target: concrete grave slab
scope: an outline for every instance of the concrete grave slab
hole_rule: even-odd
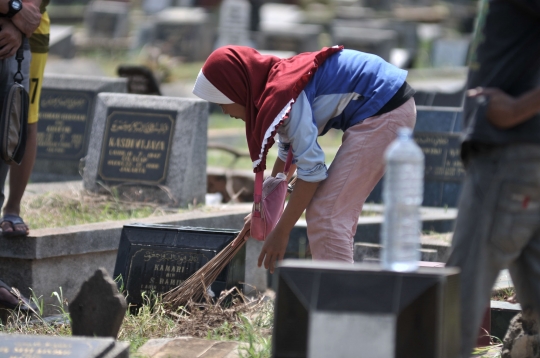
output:
[[[56,228],[32,230],[31,235],[23,240],[13,240],[0,237],[0,270],[4,283],[18,288],[25,297],[32,296],[31,287],[35,295],[43,297],[45,305],[45,316],[57,313],[53,305],[58,303],[51,296],[51,292],[58,292],[61,286],[65,298],[71,302],[86,279],[92,275],[99,267],[103,267],[109,272],[113,273],[123,226],[135,222],[139,223],[235,229],[242,229],[244,217],[251,211],[251,203],[216,207],[210,210],[198,211],[141,219],[99,223]],[[253,285],[259,280],[253,276],[253,267],[246,267],[246,283]],[[249,250],[250,240],[245,250]]]
[[[92,130],[92,136],[89,145],[84,168],[83,178],[85,190],[99,191],[102,186],[114,187],[136,200],[154,200],[178,207],[186,207],[190,204],[204,203],[206,188],[206,156],[208,109],[208,103],[202,100],[127,94],[102,93],[98,96]]]
[[[96,97],[99,92],[126,92],[126,79],[117,78],[56,74],[46,73],[44,79],[40,102],[40,108],[37,139],[38,143],[36,162],[30,179],[35,182],[46,181],[63,181],[80,179],[79,168],[80,160],[86,155],[90,137]]]
[[[5,334],[0,334],[0,357],[30,357],[51,358],[61,356],[65,357],[92,358],[129,358],[129,343],[125,342],[117,342],[111,338],[69,337],[29,335]]]
[[[150,357],[189,358],[196,357],[219,358],[239,358],[238,349],[240,343],[229,341],[219,341],[190,337],[177,337],[175,338],[151,339],[142,346],[137,352],[137,356]]]

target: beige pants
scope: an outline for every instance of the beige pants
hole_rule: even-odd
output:
[[[393,111],[377,116],[369,117],[362,122],[349,128],[343,135],[342,144],[328,171],[328,178],[321,183],[307,209],[306,214],[308,239],[313,259],[353,262],[353,240],[356,230],[358,221],[364,202],[384,173],[384,153],[389,144],[397,137],[397,132],[400,127],[414,128],[416,120],[416,109],[414,99],[411,99]]]

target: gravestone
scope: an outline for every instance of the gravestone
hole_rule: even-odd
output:
[[[49,50],[49,55],[58,56],[62,58],[73,58],[75,54],[75,46],[72,40],[74,30],[74,26],[56,25],[50,25]]]
[[[0,334],[0,357],[3,358],[55,358],[59,357],[74,358],[129,358],[129,342],[117,342],[111,338],[69,337],[8,334]]]
[[[130,304],[139,305],[143,303],[142,292],[154,292],[158,294],[165,293],[178,286],[205,264],[224,248],[238,235],[239,231],[227,229],[212,229],[189,227],[180,227],[169,225],[153,225],[136,224],[125,225],[122,231],[114,273],[115,278],[121,277],[118,284],[123,283],[128,295],[127,298]],[[244,280],[246,253],[245,246],[236,255],[211,286],[211,292],[217,297],[224,290],[240,285]]]
[[[308,24],[270,24],[266,23],[261,25],[261,48],[266,50],[289,51],[299,53],[317,51],[321,49],[319,38],[320,34],[324,31],[322,25]]]
[[[227,45],[253,46],[252,42],[250,39],[250,22],[251,6],[248,0],[224,0],[220,7],[220,12],[218,34],[218,39],[215,48]]]
[[[425,154],[424,198],[421,206],[448,207],[457,207],[462,181],[465,175],[465,171],[460,158],[460,139],[462,108],[430,107],[417,106],[417,119],[413,135],[415,140]],[[369,202],[382,203],[382,179],[374,189],[366,201]]]
[[[390,54],[392,49],[398,46],[398,34],[396,31],[387,29],[367,28],[363,28],[336,23],[331,29],[332,43],[336,43],[342,45],[346,48],[374,54],[379,56],[388,62],[390,59]]]
[[[195,61],[205,61],[213,50],[215,29],[211,21],[210,15],[203,8],[186,8],[177,7],[166,9],[154,15],[154,35],[153,44],[160,47],[163,52],[169,55],[182,57],[186,61],[190,62]]]
[[[432,55],[432,67],[461,67],[466,65],[468,50],[470,43],[470,38],[449,39],[441,38],[442,39],[437,39],[433,42]]]
[[[86,155],[94,111],[95,102],[97,94],[101,92],[126,92],[126,79],[115,78],[52,74],[45,74],[40,101],[37,141],[38,141],[36,162],[30,179],[35,182],[43,181],[80,180],[79,167],[80,160]],[[30,93],[30,101],[34,95]]]
[[[69,305],[69,309],[71,321],[72,335],[77,336],[104,337],[110,337],[116,339],[120,330],[127,307],[126,299],[119,293],[115,283],[110,277],[104,268],[99,268],[90,279],[84,282],[79,292],[73,301]]]
[[[166,9],[172,5],[172,0],[142,0],[142,8],[146,14],[151,15],[159,12]]]
[[[120,65],[117,70],[118,76],[127,78],[127,92],[133,94],[156,95],[161,95],[159,85],[150,68],[143,65]]]
[[[455,268],[420,268],[415,272],[406,273],[383,271],[375,264],[351,264],[297,260],[285,260],[278,267],[276,274],[277,287],[274,316],[274,328],[272,336],[273,357],[358,357],[360,351],[363,358],[457,357],[459,353],[459,321],[455,319],[460,312],[459,291],[459,270]]]
[[[179,207],[185,207],[191,204],[204,203],[206,188],[206,155],[208,108],[208,102],[197,99],[180,98],[126,94],[103,93],[98,95],[90,142],[85,162],[83,177],[84,189],[96,192],[103,187],[115,187],[119,194],[140,201],[156,201]]]
[[[324,30],[323,25],[310,24],[304,24],[305,17],[304,13],[299,6],[289,4],[265,3],[260,10],[260,21],[259,48],[266,50],[279,51],[290,51],[296,53],[315,51],[320,50],[319,36]]]
[[[365,18],[367,19],[349,20],[337,19],[332,22],[332,27],[341,28],[349,28],[351,32],[351,37],[363,33],[362,29],[387,30],[394,31],[397,37],[396,38],[395,46],[389,50],[383,46],[385,46],[384,40],[378,45],[381,49],[371,50],[383,53],[389,52],[389,60],[392,61],[392,55],[397,56],[404,57],[404,60],[391,62],[398,67],[410,67],[417,55],[419,44],[419,40],[417,30],[417,24],[413,22],[401,21],[390,18]],[[403,66],[398,66],[397,62],[403,63]]]
[[[97,0],[90,2],[86,9],[84,21],[86,32],[88,37],[103,38],[120,38],[127,37],[129,33],[129,18],[130,2],[115,1]]]

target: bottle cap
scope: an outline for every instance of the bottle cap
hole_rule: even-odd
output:
[[[411,138],[412,136],[412,129],[411,129],[407,127],[400,127],[398,130],[398,136],[401,138]]]

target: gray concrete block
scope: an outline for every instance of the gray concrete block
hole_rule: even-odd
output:
[[[149,190],[148,197],[180,207],[185,207],[189,204],[204,203],[206,190],[206,156],[208,113],[208,102],[201,100],[193,99],[127,94],[102,93],[98,96],[93,123],[91,138],[84,168],[83,180],[85,189],[98,192],[102,184],[107,186],[136,185],[140,187],[147,186],[145,190]],[[130,144],[115,145],[125,154],[113,155],[103,150],[114,147],[110,144],[114,134],[120,140],[137,140],[141,138],[149,142],[153,137],[144,130],[135,129],[135,125],[140,122],[130,122],[130,114],[151,121],[165,118],[162,124],[168,125],[167,138],[163,142],[163,147],[153,150],[142,150]],[[140,175],[120,175],[125,166],[128,170],[137,169],[136,153],[147,163],[139,169],[146,171]],[[158,180],[148,180],[146,170],[150,173],[152,169],[149,164],[157,166],[164,176]],[[113,116],[117,113],[121,114],[117,128],[127,125],[124,129],[118,129],[118,134],[112,133],[117,120]],[[167,158],[163,163],[152,159],[152,152]],[[104,161],[105,155],[117,160],[119,164],[109,165],[109,160]],[[112,177],[105,173],[105,169],[115,170],[120,169]],[[155,123],[142,122],[150,129]],[[135,153],[131,159],[126,157],[129,152]],[[109,129],[111,133],[108,142]]]

